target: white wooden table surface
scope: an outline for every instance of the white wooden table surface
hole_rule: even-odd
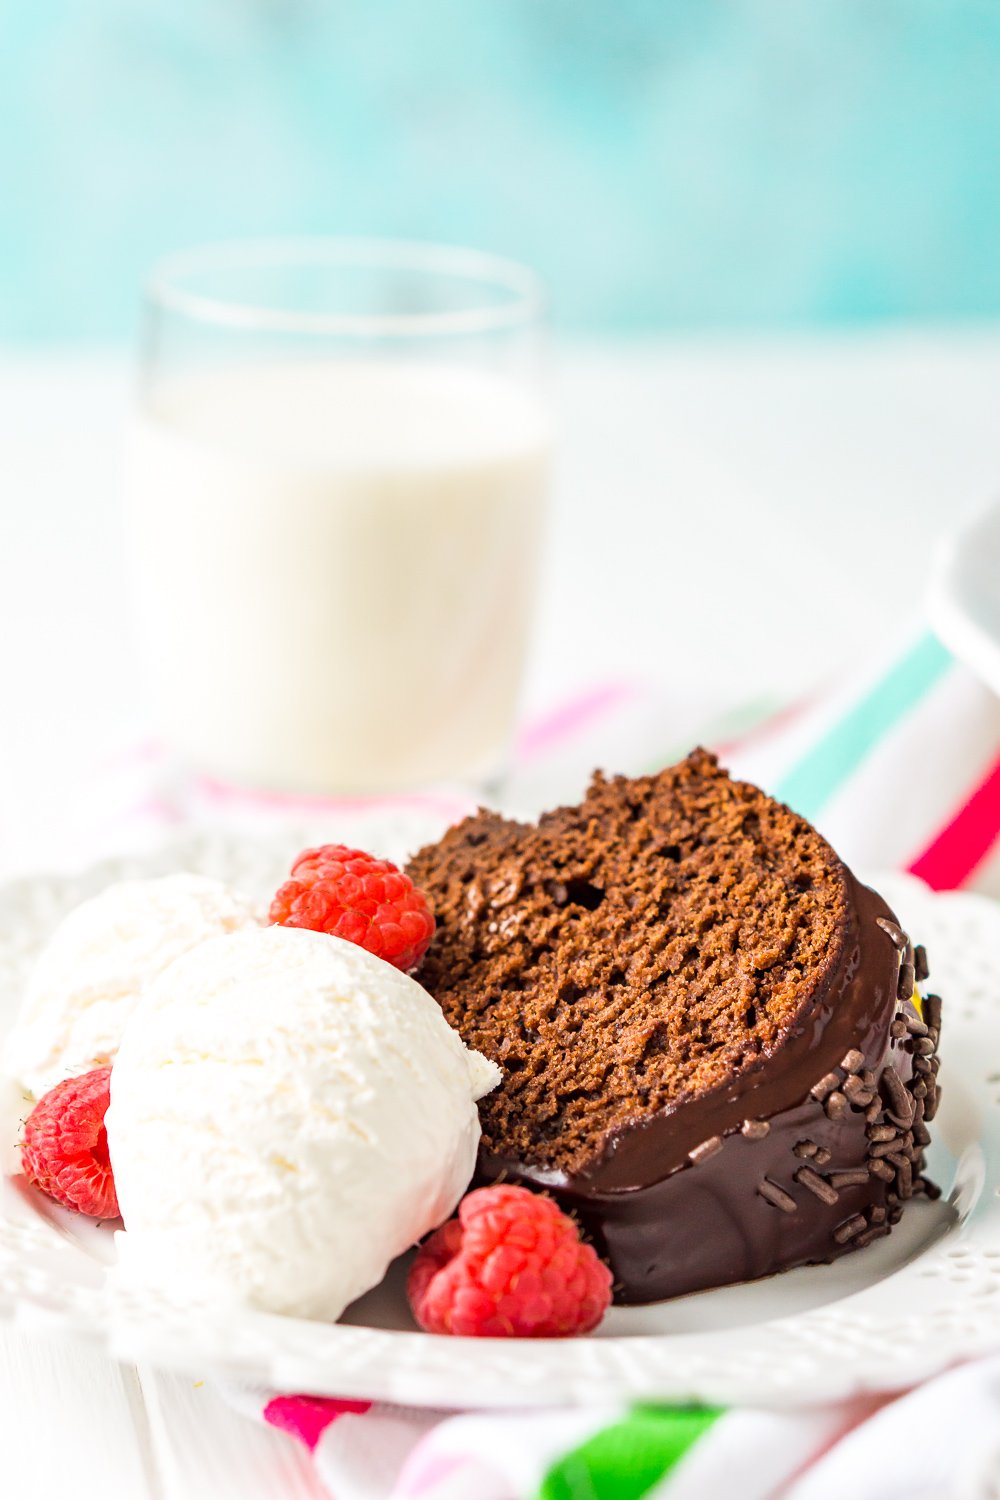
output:
[[[935,537],[1000,486],[1000,334],[999,330],[763,340],[709,340],[565,349],[558,362],[556,383],[563,435],[544,596],[527,696],[531,706],[605,676],[648,676],[669,684],[679,704],[695,696],[721,703],[807,687],[871,649],[916,615]],[[139,715],[118,544],[118,450],[128,391],[128,364],[118,356],[47,355],[0,356],[0,867],[5,873],[64,856],[59,827],[87,765],[120,740]],[[88,1353],[0,1332],[0,1492],[6,1500],[81,1500],[112,1495],[127,1500],[293,1500],[318,1494],[308,1461],[291,1442],[233,1415],[208,1382],[116,1367]]]

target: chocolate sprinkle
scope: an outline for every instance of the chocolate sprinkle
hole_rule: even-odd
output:
[[[848,1074],[856,1074],[863,1068],[864,1062],[864,1054],[857,1049],[851,1049],[845,1055],[839,1066]]]
[[[907,946],[908,940],[899,925],[885,917],[878,917],[875,922],[890,938],[896,948],[902,952]]]
[[[867,1127],[866,1134],[869,1140],[876,1142],[885,1142],[895,1139],[898,1133],[896,1127],[885,1124],[875,1124]]]
[[[868,1227],[867,1222],[863,1215],[857,1214],[837,1227],[833,1236],[836,1243],[843,1244],[861,1233]]]
[[[825,1101],[825,1110],[827,1115],[831,1120],[838,1121],[844,1117],[848,1108],[848,1101],[843,1093],[838,1090],[830,1094]]]
[[[901,967],[899,975],[897,990],[897,997],[901,1000],[909,1000],[913,995],[915,987],[915,974],[913,962],[906,961]]]
[[[757,1189],[758,1193],[774,1206],[786,1213],[794,1213],[797,1208],[795,1201],[785,1190],[765,1177],[758,1185]]]
[[[688,1158],[692,1164],[697,1164],[714,1156],[722,1149],[723,1143],[721,1136],[717,1135],[702,1142],[688,1153]]]
[[[907,1016],[904,1018],[907,1031],[912,1036],[926,1037],[929,1032],[929,1028],[916,1016]]]
[[[914,1103],[894,1065],[888,1064],[883,1073],[883,1081],[889,1098],[890,1114],[896,1118],[905,1122],[907,1128],[911,1122],[914,1114]]]
[[[811,1096],[818,1101],[824,1100],[832,1091],[836,1090],[840,1081],[836,1073],[831,1071],[818,1081],[810,1090]]]
[[[886,1182],[890,1182],[894,1180],[895,1173],[892,1167],[886,1162],[880,1159],[871,1159],[868,1164],[868,1169],[869,1175]]]
[[[863,1248],[874,1241],[889,1234],[889,1225],[873,1226],[854,1238],[854,1246],[859,1249]]]
[[[908,1034],[905,1022],[901,1019],[897,1019],[892,1022],[890,1029],[890,1037],[894,1040],[900,1040]]]
[[[831,1153],[826,1147],[818,1147],[814,1158],[817,1164],[822,1166],[828,1163],[831,1159]]]
[[[941,997],[933,994],[925,998],[922,1005],[923,1014],[929,1027],[939,1031],[941,1022]]]
[[[830,1206],[835,1203],[839,1197],[832,1179],[829,1183],[809,1166],[803,1166],[796,1171],[795,1180],[822,1201]],[[864,1176],[867,1181],[867,1172]]]
[[[926,950],[923,945],[918,945],[914,952],[914,962],[915,978],[920,984],[929,978],[929,969]]]
[[[819,1149],[816,1143],[810,1140],[802,1140],[797,1143],[793,1149],[795,1155],[801,1158],[808,1158],[816,1156]]]
[[[892,1136],[884,1140],[872,1143],[869,1148],[868,1154],[871,1159],[876,1159],[886,1157],[896,1150],[899,1137],[898,1131],[894,1131]]]
[[[751,1140],[759,1140],[767,1136],[770,1130],[770,1123],[766,1120],[754,1120],[746,1119],[741,1128],[743,1136]]]
[[[843,1092],[852,1105],[862,1108],[866,1106],[872,1101],[873,1091],[866,1087],[862,1079],[852,1075],[847,1078],[843,1086]]]
[[[870,1174],[866,1167],[831,1173],[829,1180],[832,1187],[836,1189],[863,1184],[868,1182]]]

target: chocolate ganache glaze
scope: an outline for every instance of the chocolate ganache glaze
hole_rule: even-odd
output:
[[[914,1004],[914,952],[885,901],[846,872],[850,901],[850,929],[839,961],[775,1049],[757,1059],[720,1088],[682,1100],[613,1134],[599,1159],[575,1174],[483,1152],[479,1165],[480,1182],[501,1178],[549,1192],[576,1215],[614,1272],[619,1303],[646,1303],[714,1286],[755,1279],[796,1265],[826,1262],[889,1232],[907,1198],[918,1192],[937,1193],[922,1175],[927,1123],[937,1107],[937,1046],[941,1001],[931,996],[921,1017]]]

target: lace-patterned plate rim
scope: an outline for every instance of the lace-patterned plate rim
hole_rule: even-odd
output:
[[[645,1309],[614,1309],[596,1337],[571,1341],[474,1341],[437,1338],[414,1331],[404,1308],[401,1263],[336,1326],[186,1305],[162,1288],[156,1295],[113,1287],[104,1272],[112,1253],[109,1234],[49,1208],[14,1179],[4,1179],[0,1199],[0,1315],[46,1336],[86,1341],[120,1359],[314,1393],[438,1406],[526,1406],[623,1399],[743,1402],[791,1406],[904,1387],[957,1360],[1000,1347],[1000,987],[1000,907],[976,895],[932,893],[912,878],[893,875],[870,878],[931,954],[933,988],[945,994],[943,1101],[929,1167],[945,1193],[940,1203],[913,1203],[891,1236],[833,1265],[795,1271],[745,1287],[725,1288]],[[56,921],[67,909],[113,880],[186,868],[211,872],[263,901],[297,850],[309,843],[345,837],[397,859],[441,831],[440,823],[423,813],[357,811],[338,820],[338,827],[300,825],[258,835],[214,832],[182,837],[151,852],[110,859],[71,875],[33,876],[0,886],[0,1030],[10,1024],[29,963]],[[2,1114],[7,1140],[17,1128],[9,1098]]]

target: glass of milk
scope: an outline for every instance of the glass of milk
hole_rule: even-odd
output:
[[[517,265],[467,250],[396,242],[307,240],[223,245],[174,256],[154,269],[147,288],[138,408],[128,449],[126,491],[132,580],[145,673],[159,724],[183,763],[234,782],[293,792],[371,793],[443,782],[484,785],[503,770],[532,617],[551,445],[541,366],[542,295],[535,275]]]

